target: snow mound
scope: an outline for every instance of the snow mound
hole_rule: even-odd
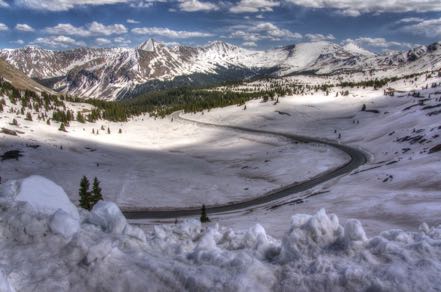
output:
[[[80,224],[78,219],[73,218],[71,215],[60,209],[58,211],[54,213],[50,221],[49,226],[52,232],[56,234],[60,234],[61,235],[67,239],[71,238],[74,234],[78,232],[80,228]]]
[[[180,290],[199,291],[395,291],[438,291],[441,286],[441,226],[433,227],[423,224],[417,233],[398,230],[389,230],[371,238],[367,237],[359,220],[349,220],[341,225],[338,217],[321,210],[313,215],[294,215],[283,239],[272,238],[261,225],[257,224],[246,231],[237,231],[214,224],[202,225],[198,220],[187,220],[178,224],[155,226],[153,231],[147,234],[128,223],[115,203],[100,201],[91,212],[80,212],[81,220],[76,220],[68,213],[59,209],[53,214],[37,212],[31,205],[21,202],[0,200],[0,289],[7,291],[172,291]]]
[[[88,219],[89,222],[98,226],[105,232],[114,233],[122,233],[126,227],[127,221],[117,205],[115,203],[106,201],[99,201],[93,208],[90,215]]]
[[[67,195],[62,188],[53,182],[41,176],[34,175],[22,180],[7,182],[0,190],[0,197],[4,197],[10,199],[29,203],[37,212],[39,212],[51,215],[60,209],[64,211],[74,218],[78,219],[79,217],[78,209],[72,204]]]

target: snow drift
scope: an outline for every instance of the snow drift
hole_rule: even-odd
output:
[[[30,177],[21,181],[9,182],[0,188],[0,291],[184,291],[270,291],[437,291],[441,285],[441,226],[430,228],[424,223],[418,232],[407,232],[399,230],[390,230],[368,239],[360,222],[351,219],[341,226],[336,215],[328,215],[323,209],[314,215],[293,215],[286,235],[280,240],[268,236],[262,226],[258,224],[246,231],[236,231],[213,224],[201,225],[197,220],[187,220],[180,224],[156,226],[153,232],[146,234],[139,228],[129,225],[116,205],[110,202],[99,202],[91,212],[80,210],[77,218],[64,209],[66,196],[54,187],[43,192],[42,186],[55,186],[43,178]],[[57,192],[60,209],[53,205],[54,200],[49,201],[51,209],[44,206],[44,195],[50,191]]]

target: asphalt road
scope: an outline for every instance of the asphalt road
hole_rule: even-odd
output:
[[[322,144],[327,146],[336,148],[346,153],[350,157],[350,161],[343,165],[333,170],[322,173],[306,181],[294,183],[266,193],[261,196],[240,202],[213,206],[206,206],[208,215],[238,211],[245,211],[254,207],[259,207],[264,205],[268,205],[272,202],[297,193],[305,191],[334,178],[348,174],[367,162],[367,155],[361,150],[333,141],[292,134],[234,126],[220,125],[209,123],[196,121],[181,117],[180,112],[176,112],[171,115],[174,121],[178,120],[207,127],[214,127],[259,134],[266,134],[284,137],[295,142]],[[123,211],[124,215],[129,219],[172,219],[176,218],[200,215],[200,207],[196,208],[184,208],[165,210],[146,209],[146,210],[130,210]]]

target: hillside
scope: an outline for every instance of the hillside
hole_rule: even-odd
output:
[[[3,60],[0,60],[0,76],[10,83],[15,87],[23,90],[27,89],[32,91],[41,92],[45,92],[55,94],[54,91],[36,82]]]

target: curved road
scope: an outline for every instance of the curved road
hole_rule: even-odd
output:
[[[304,136],[242,127],[236,126],[219,125],[210,123],[191,120],[180,116],[181,111],[172,114],[173,120],[179,120],[204,126],[222,128],[239,131],[261,134],[266,134],[280,136],[295,141],[306,143],[314,143],[321,144],[336,148],[346,153],[351,158],[349,162],[331,171],[324,172],[308,180],[298,183],[294,183],[271,191],[259,197],[235,203],[226,204],[226,205],[207,206],[206,209],[209,215],[220,213],[235,211],[243,211],[251,207],[259,206],[282,198],[297,193],[310,189],[322,183],[342,175],[347,174],[367,162],[367,157],[365,153],[355,148],[332,141]],[[189,216],[200,216],[200,208],[179,208],[181,209],[161,210],[154,210],[154,209],[123,211],[124,215],[129,219],[171,219]]]

